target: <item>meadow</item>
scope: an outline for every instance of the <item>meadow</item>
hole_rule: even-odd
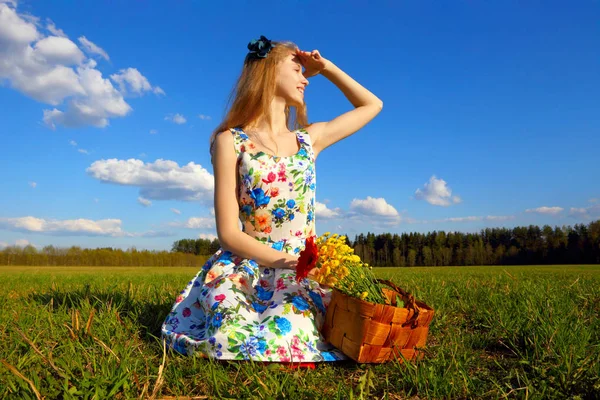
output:
[[[520,266],[376,268],[377,276],[390,279],[435,309],[424,358],[416,362],[391,362],[379,365],[358,364],[351,362],[319,366],[314,370],[293,370],[248,362],[219,363],[195,357],[186,358],[163,348],[159,337],[160,327],[177,294],[197,272],[197,268],[93,267],[0,267],[0,399],[73,398],[152,398],[173,399],[177,398],[338,399],[424,399],[503,398],[548,399],[600,399],[600,265],[555,265],[550,266]]]

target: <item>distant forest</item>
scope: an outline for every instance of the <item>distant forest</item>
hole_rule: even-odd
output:
[[[517,265],[564,264],[600,264],[600,219],[587,224],[577,224],[573,226],[553,227],[545,225],[541,228],[537,226],[506,228],[487,228],[477,233],[470,233],[435,231],[427,233],[377,234],[371,233],[356,235],[353,241],[347,238],[347,242],[364,261],[374,266],[392,266],[396,267],[423,266]],[[47,246],[40,250],[33,246],[8,246],[0,251],[0,265],[63,266],[184,266],[200,267],[220,248],[218,240],[198,239],[182,239],[174,242],[170,251],[138,250],[134,247],[125,250],[109,248],[86,249],[76,246],[65,248]]]

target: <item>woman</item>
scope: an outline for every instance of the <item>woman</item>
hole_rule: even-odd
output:
[[[224,120],[211,137],[211,152],[215,181],[215,209],[217,232],[221,247],[208,261],[177,298],[174,307],[162,326],[162,334],[169,345],[182,354],[193,354],[223,360],[241,359],[271,362],[318,362],[345,359],[343,353],[324,342],[319,333],[330,298],[331,290],[310,279],[295,280],[295,268],[307,237],[315,236],[315,160],[322,150],[356,132],[374,118],[382,109],[383,102],[315,50],[311,52],[301,51],[291,42],[272,42],[262,36],[251,42],[230,108]],[[339,88],[356,108],[328,122],[307,123],[304,93],[311,76],[322,74]]]

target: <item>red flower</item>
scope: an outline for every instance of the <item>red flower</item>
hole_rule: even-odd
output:
[[[262,179],[263,182],[267,184],[271,183],[275,181],[276,177],[275,173],[271,172],[268,175],[266,180],[264,179]]]
[[[186,309],[185,307],[182,313],[184,318],[185,316],[186,318],[191,315],[191,311],[190,308],[186,307]]]
[[[225,294],[220,294],[216,296],[215,295],[215,299],[217,302],[221,302],[224,301],[226,297]]]
[[[310,237],[306,239],[306,244],[305,249],[300,252],[300,256],[296,268],[296,281],[298,282],[302,279],[307,277],[309,272],[315,267],[318,259],[318,249],[316,244],[314,240],[314,236],[310,236]]]

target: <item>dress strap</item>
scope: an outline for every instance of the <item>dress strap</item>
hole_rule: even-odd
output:
[[[298,140],[305,149],[308,154],[313,161],[315,160],[315,156],[314,151],[312,145],[312,138],[311,138],[309,133],[303,128],[296,130],[296,132],[298,139]]]
[[[245,148],[244,143],[248,140],[248,136],[239,128],[230,128],[230,130],[233,135],[234,142],[234,146],[236,153],[237,156],[239,157],[240,154],[245,151]]]

